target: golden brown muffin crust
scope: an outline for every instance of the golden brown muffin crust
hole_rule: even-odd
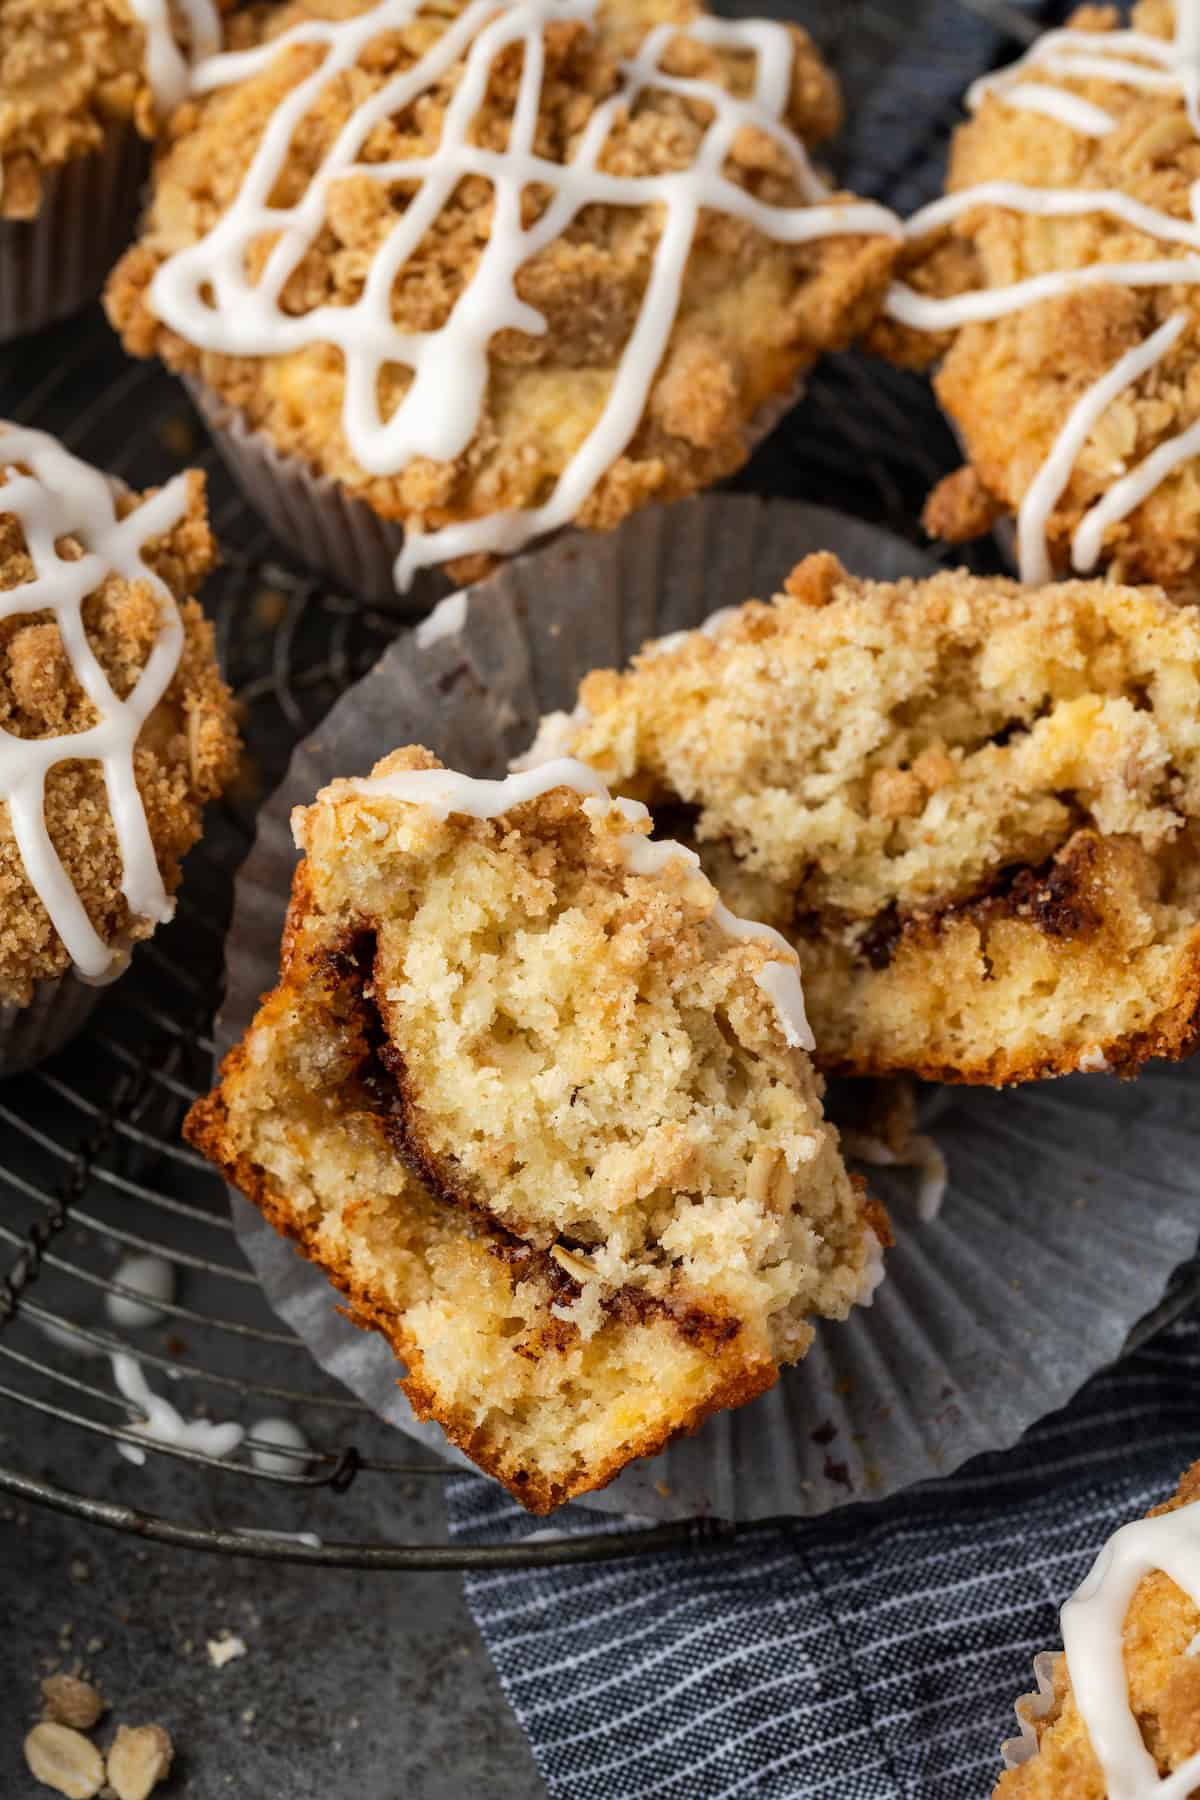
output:
[[[658,209],[591,206],[517,273],[516,291],[548,321],[544,335],[506,328],[491,338],[488,390],[475,436],[454,461],[416,457],[395,474],[370,476],[354,460],[343,433],[341,354],[325,345],[265,358],[202,353],[159,320],[148,290],[162,261],[209,230],[232,202],[272,111],[321,58],[317,49],[298,45],[246,81],[187,106],[175,117],[141,242],[127,254],[109,284],[107,308],[129,351],[194,374],[282,450],[337,480],[387,518],[412,520],[431,531],[458,521],[541,504],[598,417],[641,305],[659,235]],[[696,230],[676,325],[636,434],[576,514],[581,524],[608,528],[645,501],[673,499],[732,472],[747,455],[746,426],[825,349],[842,346],[868,324],[881,298],[895,250],[890,237],[831,237],[791,247],[771,242],[745,220],[705,211]],[[747,92],[753,59],[682,35],[699,10],[678,0],[602,7],[596,23],[551,21],[544,29],[546,65],[534,148],[556,163],[569,159],[588,120],[618,83],[618,55],[634,49],[651,24],[678,19],[682,30],[661,58],[664,71]],[[357,301],[366,272],[412,191],[352,175],[332,185],[325,227],[284,288],[281,304],[291,314]],[[442,324],[477,265],[491,228],[492,189],[481,176],[461,180],[393,288],[392,317],[402,330],[428,331]],[[278,196],[293,203],[354,105],[411,62],[434,38],[431,14],[422,12],[408,26],[376,38],[353,77],[325,86],[297,135]],[[666,173],[690,166],[710,117],[705,105],[652,87],[614,128],[600,166],[617,175]],[[804,198],[785,152],[767,133],[745,126],[734,141],[728,172],[736,183],[770,206],[800,205]],[[795,63],[786,123],[808,142],[825,135],[838,119],[837,89],[808,38],[794,27]],[[372,133],[369,155],[388,160],[428,154],[437,144],[461,63],[414,106]],[[238,13],[228,31],[233,48],[275,37],[305,17],[348,18],[366,11],[370,0],[291,0]],[[519,45],[498,54],[473,135],[491,149],[505,145],[523,59]],[[410,372],[398,363],[383,370],[380,399],[386,417],[409,388]],[[525,224],[533,222],[546,196],[526,190]],[[439,28],[462,8],[456,3],[437,15]],[[468,559],[455,573],[475,573],[479,559]]]
[[[1132,1711],[1163,1778],[1200,1750],[1200,1662],[1188,1652],[1200,1628],[1200,1610],[1166,1574],[1156,1570],[1140,1581],[1124,1623],[1124,1659]],[[1000,1775],[994,1790],[995,1800],[1106,1800],[1106,1783],[1078,1711],[1064,1656],[1055,1660],[1053,1704],[1043,1716],[1029,1718],[1039,1741],[1036,1755]],[[1200,1465],[1198,1461],[1185,1470],[1171,1499],[1149,1512],[1154,1518],[1200,1501]]]
[[[203,475],[194,471],[188,477],[187,512],[170,532],[146,544],[145,560],[179,600],[185,636],[178,667],[162,699],[145,721],[134,755],[135,775],[164,883],[171,892],[180,879],[180,859],[199,836],[201,808],[229,783],[236,765],[238,742],[230,696],[216,668],[213,629],[190,594],[211,567],[217,553],[206,518]],[[98,934],[108,944],[147,935],[148,926],[132,917],[121,889],[123,872],[102,772],[96,761],[63,761],[47,776],[44,812],[50,836]],[[0,728],[29,739],[80,733],[98,721],[96,711],[74,675],[52,614],[20,612],[0,620]],[[71,960],[30,882],[10,826],[7,803],[0,804],[0,998],[26,1003],[34,980],[64,974]],[[120,698],[131,691],[157,640],[161,622],[160,602],[150,587],[111,573],[84,602],[83,616],[91,648]],[[34,572],[17,519],[3,510],[6,472],[0,468],[0,594],[31,580]],[[117,506],[124,517],[148,496],[128,495]],[[66,539],[58,546],[64,555],[84,553],[76,540]]]

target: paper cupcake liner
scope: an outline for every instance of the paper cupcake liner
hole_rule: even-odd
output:
[[[1038,1742],[1034,1721],[1044,1718],[1052,1708],[1054,1697],[1053,1672],[1058,1652],[1047,1651],[1039,1653],[1034,1659],[1033,1667],[1037,1691],[1021,1696],[1015,1704],[1014,1711],[1020,1734],[1001,1743],[1001,1757],[1005,1769],[1014,1768],[1027,1761],[1037,1752]]]
[[[133,236],[150,159],[148,146],[131,126],[113,126],[100,153],[72,160],[46,176],[41,208],[33,220],[0,220],[0,342],[11,340],[73,313],[95,297],[116,260]]]
[[[314,471],[301,458],[282,452],[197,376],[184,375],[184,385],[212,435],[222,461],[254,510],[261,515],[276,536],[305,562],[337,584],[409,617],[424,613],[453,588],[450,578],[436,569],[419,571],[407,593],[397,593],[393,572],[405,540],[403,524],[382,518],[368,503],[353,496],[337,480]],[[804,383],[800,381],[762,407],[745,433],[748,452],[763,440],[800,397]]]
[[[72,971],[61,977],[36,982],[30,1005],[22,1007],[10,1002],[0,1002],[0,1077],[21,1073],[49,1059],[83,1028],[103,992],[100,986],[85,984]]]
[[[1010,1445],[1038,1418],[1062,1406],[1089,1376],[1118,1357],[1130,1328],[1158,1301],[1175,1266],[1194,1251],[1200,1227],[1200,1112],[1197,1077],[1187,1065],[1157,1068],[1131,1083],[1089,1075],[1007,1091],[926,1088],[917,1125],[933,1132],[949,1163],[948,1195],[937,1219],[919,1223],[913,1174],[884,1168],[869,1171],[870,1184],[890,1208],[898,1237],[873,1306],[842,1324],[821,1323],[810,1355],[751,1406],[712,1418],[697,1435],[634,1467],[584,1505],[654,1517],[812,1515],[948,1473],[970,1456]],[[697,624],[723,604],[771,595],[799,556],[821,548],[836,551],[854,572],[883,579],[931,572],[925,554],[864,524],[797,503],[717,494],[633,516],[616,534],[573,533],[450,600],[415,634],[405,634],[296,751],[286,781],[260,814],[257,841],[239,877],[218,1043],[223,1048],[241,1034],[276,975],[281,927],[294,860],[288,813],[334,776],[364,774],[387,749],[415,740],[471,775],[497,776],[530,739],[540,714],[573,704],[577,682],[590,668],[623,664],[645,639]],[[387,1345],[344,1324],[324,1276],[295,1256],[246,1202],[234,1199],[235,1228],[270,1300],[325,1367],[388,1420],[445,1453],[437,1427],[413,1422]],[[829,1094],[834,1118],[848,1095]]]
[[[396,593],[393,571],[404,542],[404,525],[382,518],[369,504],[351,495],[339,482],[310,468],[301,458],[277,450],[267,438],[196,376],[183,377],[187,391],[208,426],[222,460],[249,503],[290,551],[340,587],[410,615],[424,612],[453,587],[451,581],[436,571],[419,572],[407,594]]]

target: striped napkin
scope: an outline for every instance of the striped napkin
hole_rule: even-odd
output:
[[[1182,1469],[1200,1454],[1200,1317],[1197,1313],[1094,1381],[1068,1409],[1037,1426],[1017,1452],[977,1459],[948,1480],[923,1485],[882,1505],[851,1505],[824,1520],[751,1534],[744,1542],[578,1568],[469,1574],[467,1597],[554,1800],[813,1800],[980,1800],[1000,1769],[999,1743],[1015,1733],[1013,1701],[1033,1688],[1032,1657],[1058,1644],[1057,1608],[1085,1574],[1101,1544],[1118,1525],[1169,1495]],[[464,1475],[453,1479],[448,1498],[456,1538],[511,1544],[538,1528],[496,1485]],[[573,1506],[554,1516],[555,1527],[569,1532],[628,1526]]]

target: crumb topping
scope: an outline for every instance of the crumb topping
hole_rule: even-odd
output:
[[[540,508],[601,417],[645,301],[663,229],[661,205],[589,204],[515,271],[516,318],[491,332],[477,425],[461,449],[417,449],[397,468],[366,467],[346,435],[343,354],[328,341],[241,356],[198,347],[185,330],[168,328],[155,301],[157,272],[227,218],[270,120],[321,63],[321,47],[295,43],[237,84],[218,89],[179,112],[159,172],[143,238],[111,279],[107,307],[129,350],[197,374],[284,452],[294,453],[391,517],[430,533],[496,515]],[[855,235],[776,243],[749,218],[704,208],[697,221],[675,322],[637,427],[573,511],[579,523],[606,528],[647,500],[675,498],[730,472],[746,457],[746,424],[823,349],[845,344],[875,313],[893,256],[890,237]],[[532,150],[557,167],[577,156],[589,125],[620,85],[619,57],[634,52],[651,27],[679,22],[659,65],[677,84],[703,82],[744,99],[754,75],[755,57],[685,33],[705,15],[677,0],[638,6],[606,4],[592,22],[549,19],[539,27],[546,59]],[[335,180],[328,190],[323,228],[285,280],[278,300],[288,319],[359,304],[370,270],[417,196],[416,180],[382,181],[360,172]],[[391,320],[402,334],[425,334],[442,328],[501,231],[492,180],[469,173],[453,184],[408,255],[390,293]],[[354,110],[426,53],[463,11],[458,3],[374,37],[354,68],[313,90],[272,198],[293,206]],[[683,88],[649,84],[609,129],[599,167],[611,177],[657,178],[691,168],[712,117],[712,105]],[[436,153],[465,67],[460,58],[407,107],[375,123],[362,156],[390,164]],[[768,208],[802,208],[812,197],[776,134],[746,125],[731,143],[724,173],[734,189]],[[793,72],[783,103],[783,124],[803,142],[823,137],[837,119],[837,90],[807,37],[792,27]],[[522,84],[523,50],[516,41],[494,55],[469,140],[491,154],[506,150]],[[294,0],[237,14],[228,32],[234,49],[273,40],[305,18],[352,20],[370,12],[367,0]],[[412,386],[412,368],[398,355],[378,375],[379,417],[394,420]],[[521,196],[522,229],[534,227],[554,198],[550,186],[531,181]],[[273,241],[265,234],[246,246],[246,278],[260,282]]]
[[[238,742],[229,694],[217,671],[212,628],[189,595],[215,561],[215,547],[206,520],[203,477],[195,471],[188,477],[186,513],[170,531],[146,545],[145,560],[180,602],[184,642],[174,676],[142,727],[134,753],[134,773],[160,874],[169,892],[178,884],[180,858],[199,836],[202,805],[219,794],[234,774]],[[47,774],[43,811],[50,839],[97,935],[108,945],[149,934],[149,924],[133,915],[122,889],[124,866],[114,831],[104,774],[97,760],[58,761]],[[84,732],[97,723],[98,712],[81,685],[52,614],[16,611],[0,620],[0,728],[20,739],[35,740]],[[25,1004],[36,979],[63,974],[72,961],[31,881],[4,801],[0,810],[0,997]],[[160,599],[148,585],[110,572],[84,600],[82,615],[88,644],[119,698],[131,693],[161,632]],[[4,507],[4,488],[15,472],[0,469],[0,598],[31,582],[34,570],[19,523]],[[83,543],[70,537],[59,544],[60,554],[72,561],[84,555]],[[117,514],[127,516],[149,496],[128,495],[118,501]]]
[[[873,344],[896,360],[921,368],[939,359],[936,392],[961,436],[971,468],[935,489],[925,515],[930,531],[956,542],[977,534],[1002,513],[1018,513],[1049,459],[1073,409],[1104,376],[1175,318],[1179,332],[1098,409],[1084,440],[1064,457],[1045,523],[1045,550],[1054,569],[1088,574],[1099,559],[1120,582],[1157,582],[1181,598],[1195,598],[1200,577],[1200,442],[1186,444],[1154,483],[1149,459],[1200,420],[1200,291],[1188,274],[1200,227],[1191,201],[1200,173],[1200,140],[1181,91],[1124,84],[1099,73],[1064,72],[1037,57],[1036,45],[1026,76],[1044,94],[1066,96],[1098,109],[1111,124],[1089,131],[1038,110],[1020,97],[1027,89],[985,84],[974,115],[956,133],[947,184],[951,197],[978,187],[980,202],[913,237],[898,259],[897,274],[919,297],[940,300],[1107,265],[1161,265],[1164,273],[1123,285],[1114,280],[1031,299],[993,318],[927,331],[885,316],[873,330]],[[986,195],[996,182],[1081,196],[1121,196],[1146,211],[1133,217],[1102,209],[1050,217]],[[1097,517],[1092,547],[1072,540],[1084,519],[1123,478],[1144,469],[1147,489],[1121,517]],[[1173,40],[1177,18],[1169,0],[1139,0],[1130,24],[1153,40]],[[1122,21],[1115,6],[1081,7],[1067,23],[1103,50]],[[1160,80],[1162,68],[1138,50],[1118,54]]]
[[[1139,1582],[1116,1638],[1121,1648],[1130,1709],[1153,1766],[1147,1793],[1153,1792],[1153,1768],[1163,1781],[1200,1752],[1196,1713],[1200,1702],[1200,1661],[1194,1653],[1200,1622],[1200,1610],[1194,1598],[1157,1567]],[[1081,1716],[1078,1697],[1064,1655],[1054,1658],[1046,1704],[1034,1711],[1018,1702],[1018,1716],[1036,1747],[1034,1755],[999,1776],[993,1800],[1094,1800],[1113,1790]],[[1149,1521],[1175,1516],[1200,1500],[1200,1464],[1194,1464],[1182,1474],[1175,1495],[1147,1515]]]

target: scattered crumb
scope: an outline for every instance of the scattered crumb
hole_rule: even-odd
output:
[[[121,1725],[109,1750],[107,1760],[108,1781],[118,1800],[147,1800],[153,1789],[169,1774],[174,1754],[173,1742],[165,1729],[157,1725],[133,1727]]]
[[[92,1578],[92,1570],[90,1565],[84,1557],[73,1557],[70,1562],[69,1569],[71,1579],[80,1584],[89,1582]]]
[[[40,1684],[44,1705],[44,1717],[52,1722],[84,1731],[91,1730],[106,1709],[106,1703],[97,1689],[88,1682],[70,1674],[58,1673],[43,1679]]]
[[[670,1498],[672,1491],[669,1485],[663,1480],[657,1480],[654,1484],[655,1491],[664,1499]]]
[[[218,1669],[222,1668],[232,1661],[242,1658],[248,1653],[245,1641],[239,1636],[226,1630],[219,1633],[215,1639],[208,1639],[206,1647],[209,1660],[212,1666]]]

